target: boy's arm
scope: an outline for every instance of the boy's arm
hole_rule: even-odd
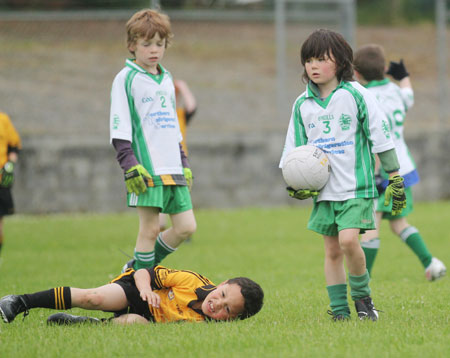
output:
[[[156,308],[159,308],[160,304],[160,297],[156,293],[152,291],[151,286],[151,279],[150,274],[147,269],[140,269],[135,272],[134,276],[135,284],[139,291],[141,297],[143,301],[147,301],[151,305]]]
[[[145,168],[140,164],[138,162],[132,149],[130,141],[119,139],[113,139],[112,142],[115,149],[117,153],[116,157],[121,167],[124,171],[125,175],[125,181],[128,193],[134,193],[138,195],[145,192],[147,189],[146,178],[151,180],[151,176]]]
[[[414,97],[412,85],[410,78],[410,75],[406,69],[402,59],[400,62],[395,62],[391,61],[387,74],[392,76],[392,78],[398,81],[398,84],[401,89],[401,95],[404,102],[407,108],[408,109],[412,107],[414,103]]]
[[[182,147],[181,143],[179,143],[180,152],[182,165],[183,167],[183,173],[185,177],[189,190],[193,189],[192,188],[193,182],[193,175],[186,155]]]
[[[398,171],[400,167],[396,153],[395,148],[387,151],[379,153],[378,154],[381,164],[384,170],[388,173],[389,177],[389,184],[385,191],[385,200],[384,205],[388,206],[392,197],[392,215],[399,215],[406,206],[406,198],[404,190],[403,178],[400,176]]]

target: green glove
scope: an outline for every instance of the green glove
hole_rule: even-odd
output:
[[[389,178],[389,184],[385,191],[385,201],[383,205],[388,206],[389,204],[392,197],[392,212],[391,212],[393,216],[399,215],[406,206],[406,199],[403,181],[405,180],[399,175],[395,175]]]
[[[187,185],[190,191],[192,189],[193,181],[193,175],[191,169],[186,167],[187,168],[183,168],[183,172],[187,183]]]
[[[300,200],[304,200],[311,197],[315,197],[319,195],[319,191],[316,191],[305,189],[294,190],[292,187],[287,187],[286,190],[287,190],[290,197],[295,198]]]
[[[127,189],[128,193],[133,193],[137,195],[141,194],[146,192],[147,186],[145,178],[151,179],[152,177],[148,172],[142,165],[138,164],[139,165],[134,166],[127,170],[124,176]]]
[[[10,188],[12,185],[14,181],[14,171],[15,165],[12,161],[7,161],[1,171],[0,170],[1,177],[0,186],[4,187],[5,188]]]

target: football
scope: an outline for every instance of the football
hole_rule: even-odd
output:
[[[297,147],[287,154],[283,161],[282,172],[283,177],[287,185],[295,190],[304,189],[315,190],[319,190],[323,188],[329,179],[331,169],[328,158],[324,152],[320,148],[310,145],[305,145]]]

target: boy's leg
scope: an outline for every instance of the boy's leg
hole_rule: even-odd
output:
[[[400,219],[391,220],[390,224],[392,231],[400,237],[408,246],[420,260],[424,268],[428,267],[432,260],[432,256],[427,247],[417,228],[411,225],[407,222],[406,218],[398,218]]]
[[[377,229],[373,230],[369,230],[364,233],[361,237],[361,246],[364,252],[366,261],[366,266],[368,271],[371,276],[373,266],[380,246],[379,231],[380,226],[382,217],[382,213],[377,211],[376,216],[376,225]]]
[[[339,242],[345,256],[347,265],[349,272],[349,283],[351,290],[351,295],[353,302],[354,300],[359,319],[369,318],[375,322],[378,318],[378,314],[373,305],[372,299],[370,297],[371,292],[369,286],[370,277],[366,268],[365,257],[364,253],[359,243],[358,237],[360,229],[344,229],[339,232]]]
[[[178,246],[195,232],[196,228],[196,220],[192,209],[179,213],[170,215],[172,226],[160,234],[156,240],[155,249],[155,264],[159,264],[166,256],[175,251]]]
[[[149,268],[154,266],[155,256],[155,251],[154,253],[156,239],[159,233],[159,208],[153,207],[137,207],[139,218],[139,230],[134,255],[135,261],[132,267],[137,270],[141,268]]]
[[[348,305],[347,294],[346,275],[343,261],[344,255],[339,245],[338,236],[324,236],[325,258],[324,268],[327,287],[327,291],[329,296],[333,319],[337,320],[344,319],[350,316],[350,310]]]
[[[67,310],[76,307],[93,310],[118,311],[128,307],[128,302],[124,291],[119,285],[114,283],[91,289],[84,289],[65,287],[58,287],[43,291],[40,291],[32,294],[14,295],[5,296],[0,301],[0,313],[4,321],[8,323],[13,321],[16,316],[24,311],[26,316],[29,309],[36,308],[45,308],[61,310]]]

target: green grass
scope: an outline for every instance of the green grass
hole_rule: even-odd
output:
[[[359,322],[352,307],[352,321],[334,324],[326,313],[328,302],[323,273],[323,245],[321,237],[305,229],[311,208],[305,207],[276,209],[197,210],[198,231],[191,243],[184,244],[163,263],[167,266],[198,271],[217,283],[233,276],[245,275],[259,282],[265,291],[265,305],[259,315],[242,322],[204,324],[188,323],[122,327],[108,326],[46,327],[45,320],[52,310],[34,309],[24,321],[20,314],[12,324],[0,324],[0,357],[6,357],[299,357],[446,357],[450,349],[449,325],[450,307],[448,301],[450,290],[448,278],[432,283],[426,282],[420,262],[400,240],[392,235],[384,222],[382,229],[382,247],[376,261],[371,286],[376,306],[384,312],[378,322]],[[0,296],[12,293],[27,293],[64,285],[86,288],[102,285],[117,275],[127,259],[119,250],[132,254],[138,225],[137,215],[133,212],[129,214],[103,215],[14,216],[5,219],[5,242],[0,269]],[[419,228],[433,254],[450,266],[448,222],[450,218],[450,202],[418,203],[409,221]],[[108,317],[106,312],[88,312],[91,316]],[[86,311],[73,308],[72,313],[79,314]]]

